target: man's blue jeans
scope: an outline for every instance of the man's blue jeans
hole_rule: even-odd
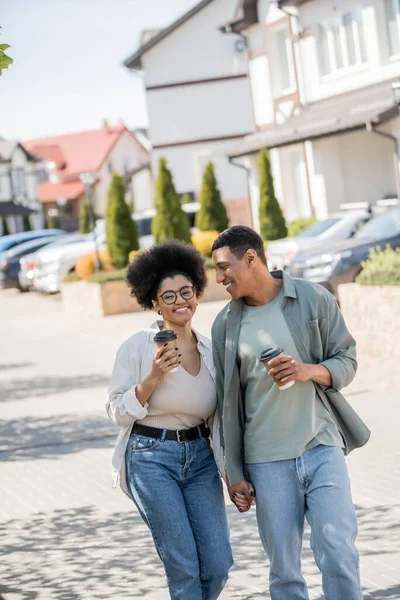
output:
[[[302,454],[299,458],[274,462],[247,465],[248,475],[256,491],[256,506],[259,531],[264,548],[270,559],[270,592],[272,600],[308,600],[307,586],[301,574],[301,551],[305,516],[311,527],[311,545],[317,565],[322,573],[324,600],[363,600],[359,577],[359,558],[354,543],[357,532],[357,520],[351,496],[350,485],[344,454],[341,448],[320,445]]]
[[[163,441],[135,434],[131,434],[126,453],[127,480],[134,501],[143,519],[151,531],[157,551],[164,565],[167,577],[170,595],[173,600],[214,600],[218,598],[228,579],[228,572],[233,563],[222,485],[208,439],[203,438],[187,443],[167,440]]]

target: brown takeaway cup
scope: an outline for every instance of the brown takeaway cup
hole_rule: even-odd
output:
[[[174,331],[170,330],[163,330],[158,332],[155,336],[153,340],[156,344],[158,348],[165,346],[166,350],[173,349],[177,348],[177,335]],[[170,371],[170,373],[177,371],[178,366]],[[164,345],[167,344],[167,346]]]
[[[263,351],[260,357],[260,361],[263,363],[265,368],[268,369],[268,363],[269,361],[283,353],[282,349],[278,347],[267,348],[267,349]],[[279,390],[282,391],[288,389],[295,384],[294,380],[284,384],[280,386],[278,385]]]

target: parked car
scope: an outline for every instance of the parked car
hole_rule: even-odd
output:
[[[371,209],[366,208],[362,210],[348,210],[333,214],[323,221],[317,222],[306,228],[296,236],[270,242],[267,244],[266,251],[268,263],[270,270],[283,269],[285,271],[298,252],[303,252],[317,246],[322,243],[330,243],[343,240],[350,238],[367,222],[371,219],[374,215]]]
[[[398,205],[373,218],[358,231],[352,239],[331,244],[324,244],[314,248],[311,251],[297,254],[288,268],[288,272],[291,276],[304,278],[310,281],[318,283],[326,287],[337,297],[338,285],[344,283],[354,282],[362,267],[361,262],[365,261],[368,257],[371,248],[384,248],[388,245],[393,248],[400,247],[400,206]]]
[[[33,274],[33,287],[39,291],[47,293],[54,293],[59,292],[61,283],[67,274],[74,270],[78,258],[94,251],[96,246],[93,237],[93,233],[84,235],[84,240],[64,245],[62,244],[43,249],[36,254],[36,263]],[[96,236],[98,248],[102,250],[106,248],[105,241],[105,233],[100,233]]]
[[[38,238],[45,237],[57,236],[66,234],[65,230],[57,229],[44,229],[40,230],[35,230],[7,235],[0,237],[0,255],[4,252],[11,249],[15,246]]]
[[[17,245],[2,253],[0,257],[0,288],[10,288],[19,287],[19,282],[18,277],[20,269],[20,259],[26,255],[30,254],[40,249],[54,241],[54,236],[48,236],[46,237],[40,237]],[[64,235],[56,236],[60,241],[65,237]]]
[[[21,291],[27,291],[33,288],[33,280],[34,270],[36,266],[36,256],[37,252],[32,252],[19,259],[20,267],[18,275],[18,286]],[[72,233],[57,237],[55,241],[52,237],[52,242],[47,245],[47,249],[56,247],[58,246],[70,244],[86,240],[86,235],[79,233]]]

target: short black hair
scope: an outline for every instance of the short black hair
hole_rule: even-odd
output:
[[[259,234],[250,227],[240,225],[228,228],[219,235],[214,242],[212,248],[212,252],[223,247],[229,247],[230,250],[237,258],[242,259],[247,250],[252,249],[256,251],[262,262],[266,265],[267,263],[263,241]]]
[[[129,265],[127,273],[127,283],[132,295],[145,310],[153,308],[152,300],[156,300],[158,290],[163,280],[170,276],[182,275],[188,278],[192,283],[196,291],[196,295],[200,298],[207,284],[207,278],[204,259],[198,251],[191,245],[175,240],[169,240],[140,252]]]

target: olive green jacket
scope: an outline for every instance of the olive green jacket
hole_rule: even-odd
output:
[[[322,364],[329,370],[332,380],[332,386],[328,387],[314,383],[317,392],[339,429],[344,439],[346,454],[355,448],[363,446],[371,436],[369,430],[340,392],[342,388],[350,384],[356,374],[357,366],[355,341],[349,332],[339,308],[333,296],[321,286],[299,279],[294,279],[284,272],[276,271],[272,275],[283,280],[284,297],[282,307],[283,313],[302,361],[306,363]],[[216,371],[216,379],[218,399],[218,408],[221,419],[221,438],[225,453],[226,472],[231,485],[245,479],[243,457],[245,418],[244,398],[237,361],[237,351],[241,322],[242,300],[232,300],[217,316],[212,329],[213,354]]]

